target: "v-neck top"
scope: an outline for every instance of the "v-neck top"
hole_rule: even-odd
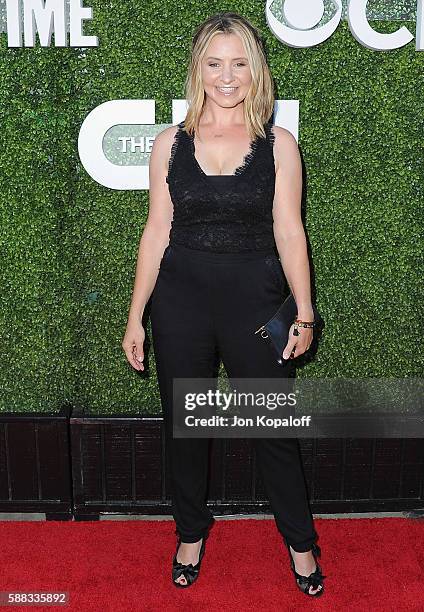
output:
[[[258,136],[250,143],[250,147],[242,162],[231,175],[208,175],[201,168],[195,156],[194,135],[186,132],[183,120],[178,125],[171,152],[166,180],[173,205],[173,216],[169,238],[169,245],[180,244],[190,248],[219,252],[269,251],[276,248],[273,230],[273,221],[272,210],[275,191],[275,169],[273,147],[275,138],[270,121],[264,124],[265,138]]]

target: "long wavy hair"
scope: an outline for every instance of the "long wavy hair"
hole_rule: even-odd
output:
[[[242,40],[249,63],[252,76],[252,82],[243,104],[245,124],[250,137],[253,141],[258,136],[265,137],[263,124],[270,120],[274,109],[275,100],[274,95],[274,82],[267,63],[264,45],[259,32],[247,19],[234,12],[221,12],[210,17],[197,27],[193,37],[188,71],[185,83],[185,95],[188,105],[184,128],[187,133],[192,134],[194,130],[199,132],[199,123],[206,97],[202,82],[201,71],[201,63],[209,44],[213,37],[221,33],[238,35]]]

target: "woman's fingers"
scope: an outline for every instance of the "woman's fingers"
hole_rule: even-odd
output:
[[[143,364],[144,356],[144,352],[142,346],[143,345],[137,345],[136,343],[134,354],[135,363],[136,362],[139,369],[144,370],[144,362]]]
[[[282,355],[285,360],[290,358],[294,358],[299,356],[308,350],[312,342],[312,332],[309,328],[301,329],[299,336],[294,336],[292,332],[293,332],[294,326],[290,327],[289,339],[286,346],[283,351]]]
[[[133,367],[137,370],[144,370],[144,353],[143,349],[144,339],[140,340],[134,340],[130,341],[126,339],[122,343],[122,347],[129,363]]]
[[[125,353],[127,359],[131,366],[138,370],[140,369],[140,366],[136,359],[136,357],[134,349],[134,345],[124,345],[123,343],[123,349]]]
[[[290,338],[286,346],[283,351],[283,355],[282,355],[285,360],[289,359],[292,352],[296,345],[297,341],[295,338]]]

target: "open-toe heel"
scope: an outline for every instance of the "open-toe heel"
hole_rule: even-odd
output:
[[[291,568],[294,574],[298,586],[301,591],[306,594],[313,597],[320,596],[324,590],[323,580],[326,576],[322,574],[321,569],[316,558],[321,555],[320,547],[314,542],[312,545],[312,551],[316,565],[316,569],[307,577],[296,572],[293,557],[289,545],[286,543],[289,552]],[[308,590],[312,587],[316,592],[312,593]]]
[[[177,561],[177,554],[181,543],[181,539],[178,535],[178,542],[172,565],[172,581],[175,586],[183,588],[191,586],[197,579],[199,575],[201,564],[201,562],[205,552],[205,546],[208,535],[208,532],[203,538],[199,554],[199,558],[197,564],[194,565],[190,563],[185,565]],[[181,575],[185,576],[186,583],[184,584],[176,582]]]

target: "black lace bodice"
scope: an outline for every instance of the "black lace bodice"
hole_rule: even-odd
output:
[[[174,209],[170,235],[170,244],[180,244],[191,248],[219,252],[265,251],[275,248],[272,211],[275,188],[275,171],[273,150],[274,136],[271,123],[264,124],[266,138],[258,136],[251,142],[249,151],[241,164],[232,175],[206,175],[195,158],[194,137],[185,132],[183,120],[178,125],[170,156],[167,180]]]

